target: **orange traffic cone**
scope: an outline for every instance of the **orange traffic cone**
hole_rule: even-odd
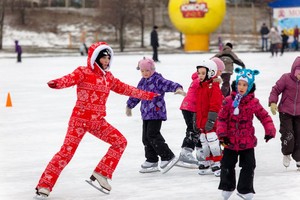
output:
[[[6,104],[6,107],[12,107],[12,103],[10,93],[8,92]]]

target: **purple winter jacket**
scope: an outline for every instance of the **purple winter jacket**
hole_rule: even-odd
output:
[[[147,91],[149,91],[160,94],[161,95],[156,97],[152,100],[142,100],[136,98],[130,97],[127,102],[127,107],[131,109],[133,108],[141,101],[141,105],[140,109],[143,121],[144,120],[167,120],[167,116],[166,105],[164,98],[165,94],[165,92],[175,92],[178,88],[182,88],[183,87],[179,84],[166,79],[160,74],[156,72],[154,72],[154,74],[150,77],[146,79],[147,78],[142,78],[138,84],[137,88]]]
[[[277,104],[280,93],[281,95],[282,93],[280,101],[278,105],[278,111],[284,113],[290,114],[291,115],[296,116],[300,115],[300,81],[296,78],[294,74],[296,69],[300,69],[300,57],[297,57],[292,65],[290,73],[286,73],[281,76],[281,77],[272,88],[269,98],[269,106],[272,102]]]

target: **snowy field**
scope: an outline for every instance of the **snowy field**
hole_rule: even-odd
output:
[[[55,153],[60,149],[65,135],[69,118],[76,99],[76,87],[59,90],[48,89],[47,81],[67,74],[73,71],[77,66],[86,64],[86,58],[77,56],[63,57],[23,58],[23,63],[17,63],[15,58],[0,58],[0,200],[29,200],[33,198],[35,191],[34,189],[45,167]],[[157,173],[149,174],[139,174],[140,165],[144,160],[144,153],[141,137],[141,127],[142,123],[138,106],[133,111],[133,116],[128,118],[125,114],[125,103],[128,97],[118,95],[112,92],[107,105],[107,120],[124,134],[128,141],[128,146],[114,174],[111,184],[113,189],[109,195],[105,195],[91,187],[84,181],[90,177],[94,168],[108,148],[108,145],[87,133],[83,139],[74,157],[62,173],[48,199],[55,200],[147,200],[158,199],[221,200],[221,193],[218,189],[219,178],[212,176],[201,176],[197,174],[197,170],[175,167],[166,174]],[[262,125],[255,119],[256,134],[258,138],[258,145],[255,150],[257,164],[254,183],[256,194],[253,199],[260,200],[298,200],[300,195],[300,172],[296,171],[295,161],[288,169],[283,168],[279,136],[278,132],[276,138],[267,143],[263,140],[264,134]],[[257,76],[256,83],[257,87],[256,94],[265,108],[269,111],[267,103],[270,90],[278,78],[285,72],[289,72],[293,61],[299,53],[289,53],[270,59],[270,53],[239,53],[238,55],[246,64],[248,68],[260,69],[261,74]],[[161,63],[157,64],[157,71],[163,74],[165,78],[181,83],[186,91],[191,81],[190,76],[194,72],[198,60],[210,58],[213,54],[170,54],[160,55]],[[168,93],[166,97],[168,120],[162,124],[162,132],[168,144],[175,154],[179,155],[183,138],[185,134],[185,124],[179,107],[183,97]],[[136,69],[137,63],[144,55],[115,55],[111,69],[114,75],[127,83],[136,86],[141,77]],[[8,92],[10,91],[13,107],[5,107]],[[272,116],[278,131],[279,125],[278,115]],[[231,199],[238,200],[235,192]]]

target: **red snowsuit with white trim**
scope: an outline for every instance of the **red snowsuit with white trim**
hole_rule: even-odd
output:
[[[111,145],[107,152],[96,167],[94,171],[110,179],[126,147],[127,143],[126,138],[115,128],[107,122],[104,118],[106,115],[106,103],[110,90],[120,94],[146,100],[152,100],[155,94],[155,93],[143,91],[122,82],[113,76],[111,72],[102,70],[94,61],[101,50],[107,48],[113,53],[111,48],[105,44],[101,43],[94,43],[89,49],[87,66],[80,66],[71,73],[58,79],[53,80],[56,84],[56,88],[60,89],[72,86],[77,85],[77,100],[70,119],[69,121],[67,133],[63,144],[59,152],[57,152],[49,163],[41,177],[37,186],[37,189],[42,187],[47,188],[51,191],[57,180],[61,172],[72,158],[81,140],[87,131],[88,132]]]

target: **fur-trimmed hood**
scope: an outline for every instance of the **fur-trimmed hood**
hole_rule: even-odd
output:
[[[87,66],[93,69],[94,71],[95,67],[98,67],[105,75],[105,71],[109,71],[112,61],[114,53],[111,47],[105,42],[98,42],[96,43],[95,43],[90,46],[88,51]],[[108,68],[104,71],[95,61],[98,55],[103,49],[108,49],[110,51],[111,55],[110,62]]]

